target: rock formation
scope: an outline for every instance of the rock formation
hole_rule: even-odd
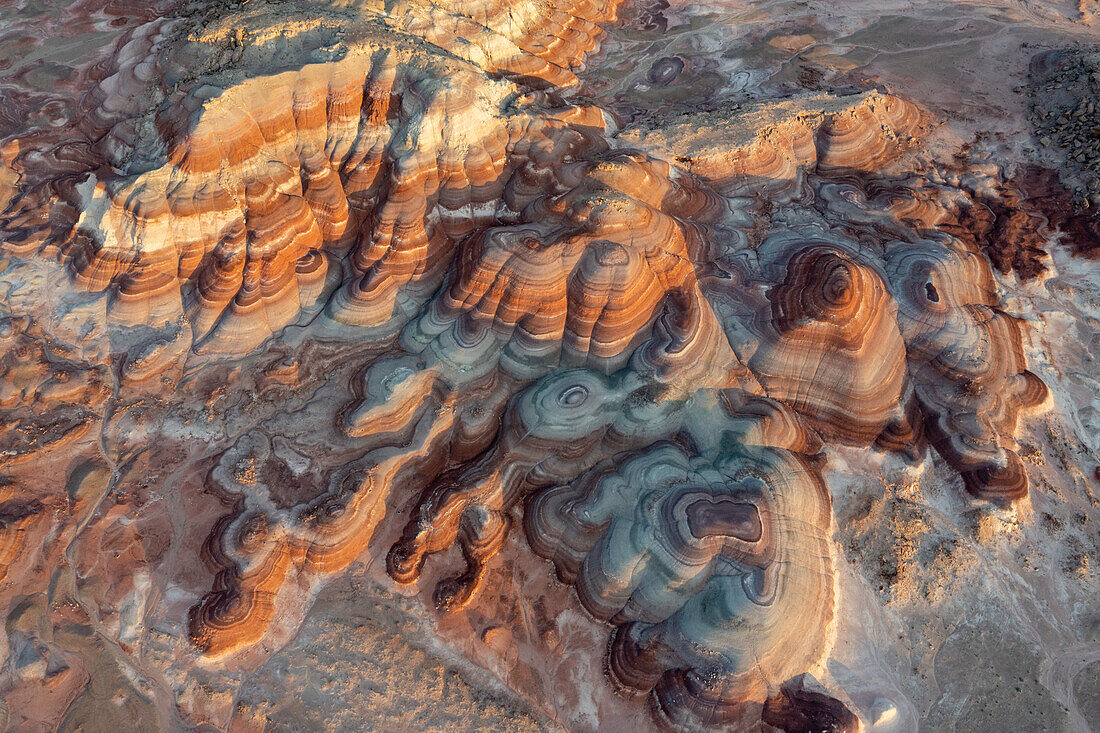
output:
[[[770,395],[791,405],[813,424],[822,437],[859,445],[871,444],[890,423],[901,420],[900,406],[907,391],[906,350],[897,326],[897,307],[876,271],[848,253],[824,243],[814,246],[800,241],[798,250],[789,258],[783,282],[774,286],[768,294],[768,305],[759,311],[754,325],[761,342],[748,364]]]
[[[729,427],[718,436],[686,429],[693,439],[712,442],[703,455],[692,456],[674,444],[662,443],[603,462],[570,484],[536,494],[524,512],[527,534],[536,552],[555,561],[560,579],[575,586],[582,605],[596,617],[615,624],[608,662],[612,679],[627,688],[652,693],[658,709],[672,721],[683,725],[712,724],[743,719],[747,701],[763,702],[769,691],[822,656],[826,637],[801,633],[808,628],[827,630],[834,612],[829,546],[830,499],[818,472],[820,442],[780,402],[754,402],[732,409],[731,400],[723,400]]]
[[[798,676],[823,669],[838,613],[826,444],[872,447],[920,461],[928,442],[958,471],[972,497],[1006,506],[1027,496],[1028,479],[1014,441],[1020,414],[1046,400],[1046,386],[1025,367],[1022,321],[1003,310],[991,264],[1029,276],[1042,269],[1037,247],[999,260],[995,243],[1033,225],[998,182],[936,170],[879,174],[922,136],[927,113],[890,93],[816,94],[619,130],[605,111],[562,95],[616,7],[611,2],[473,3],[444,6],[418,2],[326,12],[309,5],[292,28],[272,8],[242,11],[201,26],[179,17],[128,30],[83,100],[81,128],[62,146],[25,141],[3,164],[20,178],[3,219],[4,253],[30,263],[61,262],[74,287],[69,299],[100,307],[107,354],[71,355],[11,317],[1,336],[16,343],[0,360],[0,405],[7,422],[2,468],[75,444],[95,422],[109,391],[113,410],[139,415],[144,391],[188,382],[201,366],[249,365],[275,343],[290,354],[311,344],[354,366],[350,387],[304,376],[306,357],[230,371],[258,406],[266,391],[312,384],[282,409],[295,420],[235,418],[204,471],[203,490],[226,506],[202,548],[214,585],[188,612],[188,639],[213,665],[244,652],[318,579],[370,554],[398,584],[417,583],[433,555],[458,547],[463,567],[435,584],[434,601],[444,611],[472,604],[516,523],[592,617],[608,625],[607,673],[618,690],[649,696],[659,719],[685,729],[718,723],[855,730],[859,722],[843,703]],[[0,503],[0,574],[15,564],[28,522],[61,500],[49,493],[4,490]],[[134,428],[110,444],[131,471],[147,435]],[[652,70],[654,84],[680,72],[670,63]]]

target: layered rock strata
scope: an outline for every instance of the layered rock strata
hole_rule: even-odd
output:
[[[284,410],[312,424],[306,431],[278,420],[236,420],[205,472],[204,490],[227,506],[202,548],[214,585],[187,615],[187,637],[215,665],[261,641],[302,589],[368,553],[401,585],[417,582],[432,557],[457,546],[462,566],[435,584],[434,601],[444,611],[475,603],[489,568],[517,524],[591,616],[609,625],[608,674],[623,693],[647,695],[660,719],[672,725],[857,725],[840,700],[805,687],[804,672],[823,673],[836,613],[830,495],[823,478],[827,443],[870,446],[921,461],[928,442],[961,474],[970,495],[1006,506],[1027,496],[1027,474],[1014,442],[1019,416],[1046,400],[1046,386],[1025,367],[1022,321],[1004,311],[987,253],[999,227],[974,212],[1010,212],[1013,200],[999,181],[934,169],[888,177],[875,173],[917,142],[927,117],[917,106],[891,94],[816,95],[617,132],[601,109],[563,97],[613,5],[551,4],[361,7],[334,14],[307,7],[292,29],[271,8],[243,12],[197,29],[182,19],[149,23],[127,33],[85,100],[79,139],[38,150],[30,140],[5,148],[4,163],[20,181],[3,218],[6,254],[28,261],[60,260],[76,289],[67,297],[102,309],[108,355],[72,355],[12,319],[4,333],[20,345],[4,360],[0,407],[40,442],[6,449],[0,467],[79,443],[107,397],[120,414],[139,415],[145,393],[211,364],[253,364],[258,350],[329,348],[355,364],[350,389],[324,383]],[[3,494],[0,568],[10,567],[26,534],[57,496]],[[238,377],[253,397],[297,385],[309,361],[290,359]],[[144,435],[136,428],[101,440],[133,472]]]

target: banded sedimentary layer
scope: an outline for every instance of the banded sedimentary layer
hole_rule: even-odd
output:
[[[685,428],[694,441],[711,443],[697,456],[670,442],[607,459],[571,483],[536,494],[525,510],[525,526],[534,551],[554,561],[561,580],[575,586],[582,605],[597,618],[615,624],[607,660],[612,678],[626,688],[652,694],[659,710],[674,722],[688,725],[741,721],[746,724],[747,701],[763,702],[769,691],[806,669],[807,661],[821,658],[827,642],[820,633],[805,635],[798,630],[829,628],[834,611],[831,553],[829,546],[830,500],[819,473],[821,443],[780,402],[754,401],[736,407],[726,398],[723,426],[689,423]]]
[[[31,139],[3,150],[20,183],[3,218],[6,253],[30,261],[59,260],[76,288],[65,296],[100,310],[107,348],[94,369],[78,369],[30,331],[8,369],[28,372],[1,381],[0,409],[61,425],[55,408],[81,404],[64,418],[90,426],[108,390],[116,413],[137,416],[157,381],[216,393],[235,385],[205,385],[192,375],[227,363],[255,406],[274,393],[288,403],[266,418],[228,420],[223,444],[204,464],[203,490],[225,505],[202,549],[214,585],[188,612],[187,638],[212,664],[262,641],[299,592],[369,552],[398,584],[416,583],[433,557],[456,547],[463,563],[434,586],[435,605],[449,611],[473,602],[516,524],[593,618],[608,624],[608,675],[619,690],[647,695],[660,719],[677,726],[815,721],[853,728],[854,716],[839,699],[805,686],[804,673],[822,674],[837,611],[830,494],[823,477],[828,443],[873,447],[921,461],[928,442],[959,472],[972,496],[1006,505],[1026,497],[1027,477],[1014,440],[1020,413],[1045,401],[1046,387],[1026,369],[1020,320],[1003,311],[988,254],[1009,226],[979,214],[1010,211],[1013,199],[997,181],[936,170],[887,176],[876,173],[918,142],[928,116],[914,104],[891,94],[814,95],[619,131],[599,107],[572,102],[564,93],[614,5],[423,3],[328,12],[308,6],[292,28],[272,8],[237,13],[197,28],[184,19],[148,23],[128,32],[84,99],[78,139],[38,149]],[[4,502],[3,568],[50,495]],[[102,439],[133,472],[148,434],[135,427]],[[308,348],[327,349],[341,376],[309,375]],[[45,449],[37,444],[7,450],[0,467]],[[79,424],[57,439],[60,447],[80,440]],[[288,355],[253,370],[276,347]]]

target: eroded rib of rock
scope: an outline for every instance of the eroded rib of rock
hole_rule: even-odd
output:
[[[186,309],[198,342],[218,351],[247,351],[315,303],[322,292],[330,259],[350,249],[355,279],[347,283],[350,310],[361,296],[372,300],[372,313],[357,316],[362,320],[384,321],[393,315],[396,290],[426,278],[437,286],[453,245],[442,224],[427,221],[438,208],[471,212],[500,197],[499,180],[509,133],[490,105],[467,95],[479,85],[463,79],[463,68],[414,71],[412,55],[385,46],[358,50],[351,58],[245,82],[225,90],[209,89],[211,99],[193,101],[203,112],[194,123],[182,120],[183,138],[169,140],[168,163],[154,170],[99,184],[91,194],[83,223],[65,253],[75,276],[91,290],[117,286],[116,301],[166,299],[161,311],[138,313],[137,321]],[[442,155],[450,147],[476,151],[456,158]]]
[[[280,476],[270,466],[280,460],[264,435],[247,435],[222,456],[207,481],[212,489],[236,502],[239,508],[214,528],[204,552],[219,573],[213,591],[191,610],[188,627],[191,639],[207,656],[223,656],[262,639],[277,609],[276,598],[289,571],[302,572],[315,577],[343,569],[365,550],[379,521],[384,517],[389,496],[396,483],[413,479],[418,473],[438,473],[443,452],[439,448],[449,437],[452,420],[447,397],[429,385],[426,392],[405,393],[407,402],[389,403],[394,385],[383,383],[365,397],[373,402],[373,409],[361,405],[371,423],[392,427],[394,433],[379,432],[373,451],[327,476],[325,489],[310,501],[281,507],[271,498],[275,487],[266,475]],[[400,364],[375,365],[396,383],[407,376]]]
[[[599,33],[592,21],[612,17],[614,6],[581,4],[576,9],[532,5],[517,16],[511,6],[478,9],[479,20],[434,6],[409,5],[407,14],[379,24],[367,10],[362,18],[310,16],[289,40],[265,36],[270,18],[262,11],[238,18],[238,27],[216,26],[182,39],[180,21],[137,30],[116,55],[115,67],[89,95],[85,128],[96,154],[84,162],[91,177],[67,193],[74,220],[68,233],[52,238],[77,281],[91,291],[109,290],[117,319],[133,324],[167,321],[186,313],[199,350],[244,353],[319,303],[330,266],[344,285],[330,307],[336,320],[374,327],[399,314],[404,301],[422,302],[440,283],[458,239],[495,220],[508,176],[525,158],[514,159],[518,139],[534,153],[563,143],[537,141],[541,134],[553,139],[562,123],[603,127],[600,113],[536,116],[505,110],[520,94],[512,84],[491,81],[485,74],[509,69],[526,80],[547,73],[546,84],[563,85]],[[422,45],[420,30],[444,48],[466,50],[466,63]],[[235,34],[255,41],[227,55],[225,45]],[[212,66],[216,71],[195,83],[193,66]],[[296,46],[306,63],[289,60],[284,45]],[[335,262],[348,255],[351,278]],[[443,15],[455,28],[451,36],[444,33]]]

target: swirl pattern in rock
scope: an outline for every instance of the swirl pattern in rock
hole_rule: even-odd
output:
[[[770,291],[768,307],[761,309],[755,325],[762,342],[748,363],[770,395],[786,402],[803,415],[824,437],[858,445],[871,444],[889,424],[901,421],[900,406],[907,390],[906,350],[897,326],[897,307],[876,271],[842,249],[802,242],[788,262],[785,280]]]
[[[1031,224],[1001,180],[932,166],[920,173],[878,174],[919,142],[930,114],[900,96],[879,92],[819,94],[616,128],[612,114],[564,95],[616,6],[610,2],[462,2],[444,6],[417,1],[330,11],[308,4],[291,28],[275,8],[245,9],[195,27],[185,18],[152,21],[126,31],[83,99],[77,139],[2,140],[4,184],[3,251],[26,269],[60,261],[69,277],[51,334],[37,332],[18,311],[53,296],[14,293],[0,333],[12,346],[0,358],[0,406],[6,422],[0,464],[37,489],[0,494],[0,578],[11,575],[27,537],[46,534],[44,518],[67,502],[81,507],[80,532],[123,476],[154,471],[144,450],[160,429],[217,446],[179,461],[202,467],[201,494],[219,503],[201,553],[207,584],[188,598],[186,637],[210,665],[235,664],[297,617],[319,580],[369,554],[398,585],[433,577],[435,606],[455,611],[475,601],[515,524],[608,634],[607,671],[616,690],[647,697],[664,722],[687,730],[709,725],[859,726],[852,712],[805,673],[824,675],[837,617],[831,495],[824,479],[828,444],[872,447],[921,461],[930,443],[961,476],[971,496],[1004,506],[1027,499],[1028,476],[1014,439],[1021,414],[1044,403],[1048,390],[1026,367],[1023,321],[1006,312],[992,267],[1029,278],[1044,267]],[[66,499],[30,482],[29,458],[69,452],[79,470]],[[158,384],[203,396],[202,416],[168,415]],[[195,427],[234,389],[246,397],[219,433]],[[104,472],[91,447],[110,453],[111,483],[95,501],[81,494],[84,479]],[[686,65],[670,55],[650,67],[651,84],[672,84]],[[457,572],[430,570],[453,547],[462,558]],[[1004,248],[1019,228],[1027,245]]]
[[[555,561],[560,579],[575,586],[582,604],[593,616],[616,624],[609,653],[609,671],[618,684],[652,694],[660,710],[676,723],[724,723],[739,719],[748,701],[763,703],[768,691],[823,658],[824,636],[803,634],[805,628],[827,629],[834,613],[829,527],[831,515],[829,495],[818,472],[820,456],[803,453],[822,445],[780,403],[768,402],[731,414],[714,457],[694,456],[667,442],[601,463],[571,484],[536,494],[525,510],[525,525],[534,551]]]

